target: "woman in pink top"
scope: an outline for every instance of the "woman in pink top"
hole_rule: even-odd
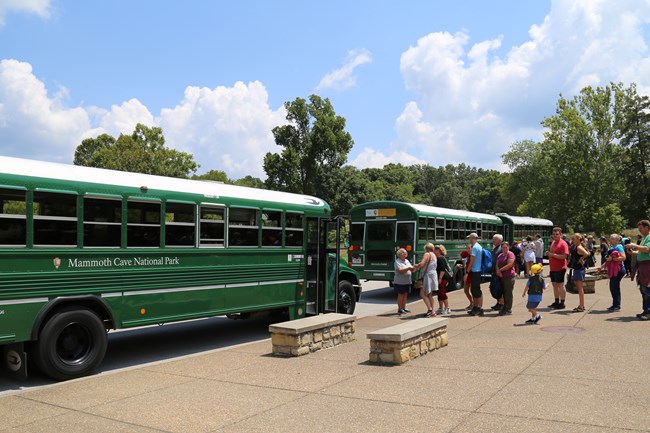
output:
[[[504,304],[499,313],[500,316],[512,314],[513,294],[515,279],[515,268],[514,270],[515,256],[510,250],[509,242],[505,241],[501,244],[502,248],[502,253],[497,257],[496,266],[496,274],[501,280],[503,292]]]

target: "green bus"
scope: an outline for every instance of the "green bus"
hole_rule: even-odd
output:
[[[547,251],[551,241],[550,239],[553,226],[552,220],[522,216],[512,216],[505,213],[498,213],[496,214],[503,222],[503,231],[504,239],[509,241],[511,245],[516,240],[521,241],[529,235],[534,241],[536,234],[540,234],[544,244],[544,251]]]
[[[420,261],[426,243],[443,244],[447,250],[447,256],[454,272],[452,288],[463,288],[464,265],[459,253],[465,250],[468,243],[467,236],[474,231],[478,234],[480,243],[485,247],[492,248],[492,236],[502,231],[503,223],[501,219],[494,215],[393,201],[378,201],[357,205],[350,212],[351,225],[348,258],[348,264],[367,280],[380,280],[392,282],[394,275],[394,262],[397,249],[404,248],[408,253],[408,258],[412,263]]]
[[[329,205],[316,197],[227,185],[214,182],[170,178],[14,158],[0,157],[0,342],[5,366],[11,371],[26,374],[26,355],[43,373],[60,381],[89,374],[101,363],[107,348],[107,330],[218,316],[241,317],[257,311],[287,311],[289,319],[333,311],[352,313],[361,293],[359,274],[340,259],[340,247],[330,239],[340,239],[341,219],[332,217]]]

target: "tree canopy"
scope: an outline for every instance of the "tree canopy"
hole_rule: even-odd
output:
[[[151,128],[141,124],[137,124],[134,131],[130,136],[122,134],[116,139],[106,133],[94,138],[84,139],[75,151],[74,164],[79,165],[125,171],[174,177],[187,178],[199,168],[192,155],[165,147],[165,140],[161,128],[157,127]]]
[[[286,118],[290,124],[275,127],[272,131],[276,144],[284,148],[281,153],[267,153],[264,159],[264,169],[267,175],[266,185],[270,189],[315,195],[320,191],[318,187],[327,172],[340,168],[347,160],[347,156],[353,145],[352,137],[345,129],[346,121],[344,117],[336,115],[329,99],[323,99],[316,95],[311,95],[308,102],[302,98],[297,98],[293,101],[284,103],[287,113]]]

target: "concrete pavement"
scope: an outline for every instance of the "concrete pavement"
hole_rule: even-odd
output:
[[[461,309],[467,304],[463,292],[452,293],[448,346],[400,366],[377,366],[368,363],[369,343],[364,334],[406,320],[425,312],[422,301],[410,303],[412,314],[399,318],[392,305],[387,312],[357,320],[356,341],[298,358],[272,357],[270,340],[130,368],[7,395],[0,398],[0,431],[30,432],[372,432],[627,432],[650,431],[650,373],[650,322],[637,321],[641,300],[635,285],[624,279],[622,311],[615,313],[604,312],[611,303],[606,280],[596,281],[596,294],[586,294],[587,313],[541,310],[543,320],[537,325],[522,325],[529,316],[521,294],[525,280],[516,280],[514,315],[501,317],[490,311],[483,317],[470,317]],[[577,295],[568,295],[567,307],[577,306]],[[551,289],[545,293],[543,306],[553,302]],[[494,303],[484,289],[486,305]]]

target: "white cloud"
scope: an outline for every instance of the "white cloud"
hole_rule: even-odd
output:
[[[106,109],[99,107],[87,107],[65,108],[68,90],[60,87],[54,95],[49,95],[43,82],[34,75],[30,64],[13,60],[1,60],[0,65],[0,140],[3,154],[27,158],[71,162],[75,149],[83,139],[106,133],[115,136],[132,133],[137,123],[162,127],[168,147],[189,152],[201,166],[200,172],[216,169],[225,171],[229,177],[236,178],[250,175],[264,177],[262,160],[267,151],[279,152],[271,132],[273,127],[286,123],[284,106],[274,110],[269,107],[268,94],[263,84],[257,81],[246,84],[238,82],[231,87],[204,88],[187,87],[183,99],[176,107],[162,109],[159,116],[155,116],[136,98]]]
[[[10,12],[34,13],[44,18],[48,18],[50,14],[50,0],[0,0],[0,26],[5,25],[5,16]]]
[[[483,167],[500,167],[500,157],[514,141],[528,138],[541,139],[540,121],[546,116],[553,114],[558,95],[573,96],[585,85],[604,85],[612,81],[635,82],[642,93],[650,93],[650,58],[644,36],[644,29],[650,21],[650,0],[627,0],[615,2],[600,0],[555,0],[543,22],[530,27],[528,41],[512,48],[501,58],[495,53],[507,42],[502,35],[470,45],[470,36],[465,30],[457,33],[437,32],[426,35],[402,54],[400,65],[407,89],[415,93],[415,101],[408,103],[396,123],[397,138],[393,146],[417,145],[421,150],[409,150],[433,164],[464,162]]]
[[[354,50],[349,52],[344,65],[340,68],[329,73],[323,77],[317,87],[317,90],[331,89],[342,90],[356,86],[356,79],[354,72],[357,67],[367,63],[372,62],[372,57],[370,52],[364,48],[360,50]]]
[[[397,151],[393,152],[389,155],[371,148],[367,147],[349,164],[360,169],[367,168],[382,168],[387,164],[393,163],[407,166],[417,164],[425,164],[426,162],[404,151]]]
[[[268,106],[268,92],[261,82],[257,81],[247,84],[238,81],[233,87],[218,87],[214,89],[193,87],[186,88],[184,97],[180,104],[171,109],[163,109],[159,120],[169,146],[193,153],[196,159],[202,166],[202,170],[216,169],[223,170],[231,177],[242,177],[249,174],[259,177],[265,177],[262,164],[264,155],[269,151],[276,152],[280,149],[276,145],[271,131],[273,127],[286,123],[284,106],[275,111]]]
[[[90,120],[87,112],[82,108],[66,108],[64,104],[68,89],[60,88],[53,96],[49,96],[44,84],[33,75],[31,65],[17,60],[0,60],[0,136],[3,154],[9,155],[65,161],[70,161],[75,148],[80,142],[85,133],[90,127]]]

